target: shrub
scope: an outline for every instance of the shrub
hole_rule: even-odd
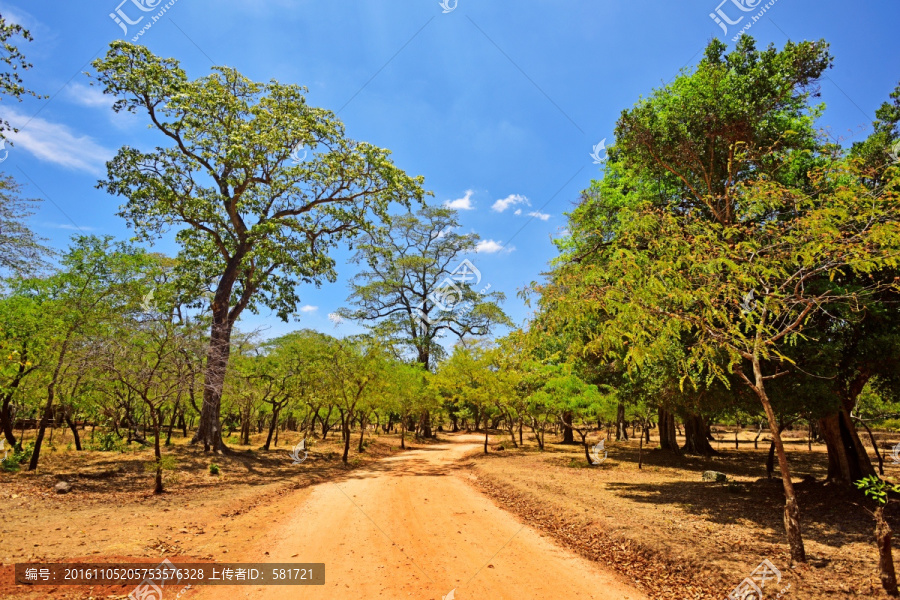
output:
[[[218,476],[220,473],[220,467],[216,464],[210,464],[209,467],[209,472],[211,475]]]
[[[7,455],[0,463],[0,469],[7,472],[17,472],[22,464],[30,460],[34,447],[34,442],[29,442],[23,449],[21,442],[17,443],[12,452]]]

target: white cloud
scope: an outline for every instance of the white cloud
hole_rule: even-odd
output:
[[[542,213],[538,211],[533,211],[535,212],[529,212],[528,215],[535,218],[545,221],[549,220],[549,219],[551,215],[550,214]]]
[[[513,214],[516,216],[518,216],[522,214],[522,213],[521,209],[516,209]]]
[[[458,210],[472,210],[475,208],[472,204],[471,198],[473,194],[473,190],[466,190],[464,197],[458,199],[445,201],[443,206]]]
[[[9,107],[0,107],[0,117],[10,122],[12,126],[21,130],[17,133],[11,131],[6,133],[15,146],[9,152],[24,150],[40,160],[56,164],[68,169],[88,172],[95,175],[103,175],[105,162],[113,156],[114,152],[102,146],[89,136],[78,134],[65,125],[48,121],[37,117],[30,118]]]
[[[344,321],[343,317],[336,313],[330,313],[328,316],[329,320],[333,322],[336,328],[340,326]]]
[[[503,212],[512,206],[519,204],[523,204],[530,207],[530,201],[524,196],[517,194],[512,194],[505,198],[496,200],[492,207],[495,212]]]
[[[77,226],[72,224],[45,222],[44,225],[51,228],[65,230],[81,231],[83,232],[96,230],[92,227],[82,226]]]
[[[477,243],[475,251],[478,253],[492,254],[504,251],[508,253],[513,251],[516,247],[504,247],[502,243],[492,240],[482,240]]]
[[[300,308],[301,312],[305,313],[309,313],[317,311],[319,307],[310,305],[305,305]]]
[[[74,103],[83,106],[94,108],[100,107],[105,108],[110,108],[114,102],[114,98],[105,94],[97,87],[85,85],[75,82],[68,85],[65,90],[65,94],[68,99]]]

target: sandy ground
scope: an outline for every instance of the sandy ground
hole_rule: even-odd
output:
[[[326,564],[325,586],[271,586],[259,587],[207,586],[191,594],[191,598],[340,599],[353,598],[491,600],[499,599],[522,600],[565,596],[589,599],[639,600],[646,597],[623,582],[618,575],[557,546],[474,490],[465,480],[467,473],[454,473],[465,458],[480,451],[480,436],[455,436],[443,443],[378,461],[374,467],[354,473],[342,482],[318,484],[283,518],[274,518],[268,534],[244,551],[227,559],[245,562],[321,562]]]

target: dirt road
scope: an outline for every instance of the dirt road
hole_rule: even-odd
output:
[[[326,564],[325,586],[205,587],[194,598],[334,599],[439,600],[446,597],[458,600],[535,600],[566,596],[589,600],[639,600],[645,598],[610,572],[557,546],[492,503],[465,482],[466,473],[458,471],[460,460],[481,450],[478,436],[456,436],[441,444],[378,461],[376,468],[354,474],[344,481],[317,485],[283,524],[274,529],[248,553],[238,558],[245,562],[318,562]]]

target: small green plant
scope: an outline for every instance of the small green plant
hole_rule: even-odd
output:
[[[114,451],[123,452],[127,449],[127,446],[121,438],[113,431],[109,431],[104,433],[97,433],[96,440],[92,445],[93,449],[103,452],[110,452]]]
[[[0,470],[8,472],[16,472],[20,469],[20,465],[30,460],[34,447],[34,442],[30,442],[23,447],[21,442],[17,442],[12,452],[7,455],[0,463]]]
[[[214,463],[209,465],[209,472],[211,475],[218,476],[220,473],[220,468],[216,463],[215,465]]]
[[[173,483],[177,482],[177,475],[174,473],[177,468],[177,461],[175,457],[170,455],[164,455],[159,460],[155,460],[145,465],[145,471],[149,473],[155,473],[158,467],[163,471],[165,483]]]
[[[884,515],[885,509],[889,501],[889,493],[900,493],[900,485],[887,482],[873,475],[854,482],[857,488],[863,490],[864,494],[875,502],[876,508],[874,512],[870,512],[876,520],[875,539],[879,554],[879,561],[880,577],[883,588],[890,596],[900,596],[893,560],[891,539],[893,533]]]
[[[872,475],[855,482],[856,487],[863,490],[864,494],[872,499],[880,506],[886,506],[889,492],[900,493],[900,485],[890,483],[880,479]]]

